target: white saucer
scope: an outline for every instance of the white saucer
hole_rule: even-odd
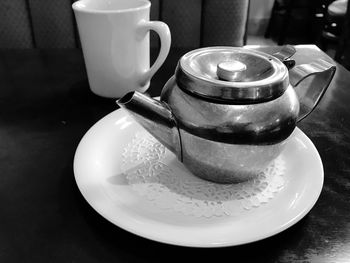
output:
[[[323,168],[321,159],[314,145],[310,140],[300,129],[296,128],[280,158],[285,161],[284,184],[274,198],[265,204],[236,216],[216,216],[208,218],[186,215],[175,210],[161,209],[136,192],[122,173],[122,155],[124,150],[133,139],[135,134],[143,130],[124,110],[116,110],[99,121],[84,135],[77,149],[74,160],[74,171],[77,184],[82,194],[90,205],[100,214],[114,224],[128,231],[146,238],[165,243],[179,245],[197,247],[219,247],[243,244],[263,239],[276,234],[292,226],[307,214],[317,201],[323,186]]]

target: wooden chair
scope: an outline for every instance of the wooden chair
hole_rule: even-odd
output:
[[[317,17],[324,7],[325,2],[332,0],[274,0],[270,18],[265,34],[265,38],[269,38],[272,34],[273,28],[277,31],[277,42],[279,46],[285,44],[287,38],[290,31],[297,31],[299,32],[307,30],[308,38],[310,42],[313,42],[313,25],[317,21]],[[294,22],[296,22],[298,19],[304,21],[308,28],[296,28]]]
[[[248,18],[249,6],[249,0],[152,0],[151,15],[151,20],[160,20],[165,22],[169,25],[172,35],[172,47],[195,48],[203,46],[222,45],[241,46],[246,43],[246,30]],[[0,48],[36,48],[40,49],[53,48],[80,48],[80,43],[75,21],[71,6],[74,1],[70,0],[0,0]],[[151,46],[158,46],[158,40],[153,36],[151,39]]]
[[[326,9],[324,17],[324,23],[321,35],[320,44],[322,49],[327,51],[328,44],[333,43],[338,43],[342,30],[343,32],[343,27],[348,1],[346,0],[336,0],[330,2]]]
[[[350,1],[348,1],[347,5],[347,9],[346,13],[344,17],[343,30],[339,38],[339,43],[336,52],[335,56],[335,60],[340,63],[346,68],[350,71]]]

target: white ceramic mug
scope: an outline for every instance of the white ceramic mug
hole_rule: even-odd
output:
[[[76,2],[72,5],[75,15],[78,27],[89,82],[91,90],[96,94],[105,97],[117,98],[122,96],[127,92],[136,90],[142,92],[146,91],[149,86],[150,79],[163,63],[167,56],[170,48],[171,40],[170,32],[168,27],[165,23],[158,21],[149,21],[151,3],[146,0],[81,0]],[[161,44],[159,55],[154,64],[150,68],[150,55],[149,30],[153,30],[159,35]]]

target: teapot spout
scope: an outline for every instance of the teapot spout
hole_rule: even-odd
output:
[[[289,70],[289,76],[291,85],[293,86],[297,94],[299,101],[300,105],[300,109],[299,114],[297,121],[301,121],[313,111],[322,98],[332,79],[335,73],[336,67],[332,64],[322,59],[318,59],[318,60],[309,64],[302,64],[295,67]]]
[[[181,143],[180,137],[175,118],[166,103],[153,99],[139,92],[136,91],[128,93],[117,101],[117,104],[128,112],[132,117],[161,143],[171,151],[176,154],[177,158],[182,162]]]

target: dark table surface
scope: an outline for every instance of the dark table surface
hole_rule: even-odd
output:
[[[114,99],[100,98],[89,91],[83,58],[80,50],[8,50],[0,52],[0,262],[162,262],[172,260],[180,262],[190,258],[196,262],[225,260],[243,262],[350,262],[350,73],[338,64],[336,74],[324,98],[317,109],[306,119],[298,125],[316,146],[323,161],[325,178],[322,192],[316,204],[306,217],[285,231],[267,239],[244,245],[215,249],[196,249],[163,244],[140,237],[123,230],[104,219],[85,201],[76,184],[73,172],[73,156],[80,140],[89,128],[100,119],[117,108]],[[183,50],[172,50],[166,62],[153,78],[149,92],[153,96],[159,95],[161,88],[171,75]],[[295,58],[298,64],[325,55],[314,46],[299,46]],[[278,47],[264,48],[268,52],[278,51]]]

